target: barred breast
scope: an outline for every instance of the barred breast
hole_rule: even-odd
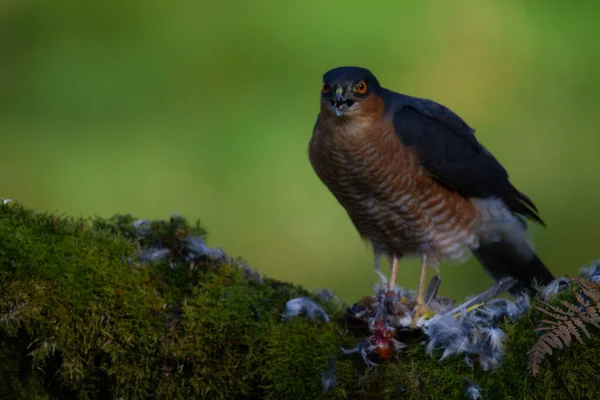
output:
[[[421,254],[426,254],[431,262],[450,261],[463,261],[470,253],[470,249],[478,246],[478,238],[473,229],[480,214],[471,201],[439,185],[421,165],[415,151],[403,145],[393,130],[392,123],[377,116],[372,116],[360,121],[353,120],[350,125],[338,120],[331,121],[323,120],[316,126],[309,148],[309,158],[316,173],[345,209],[361,236],[371,242],[375,250],[390,255],[403,256]]]

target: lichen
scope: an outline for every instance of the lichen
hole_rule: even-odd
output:
[[[176,216],[164,221],[141,221],[128,214],[106,219],[78,219],[27,210],[15,202],[0,203],[0,398],[23,399],[94,399],[98,398],[231,399],[239,398],[278,399],[408,398],[415,399],[464,398],[469,382],[478,386],[483,399],[589,398],[600,390],[596,375],[600,367],[600,338],[597,334],[584,345],[574,345],[546,358],[535,378],[527,371],[527,352],[538,338],[534,331],[542,317],[531,309],[518,321],[503,320],[498,325],[505,333],[503,364],[492,372],[465,363],[464,354],[451,356],[438,363],[442,349],[427,355],[423,336],[416,336],[405,349],[374,367],[367,368],[359,354],[345,355],[341,349],[353,347],[363,336],[344,317],[347,306],[333,297],[311,293],[302,287],[263,277],[243,261],[206,245],[206,232],[201,225]],[[311,317],[306,312],[296,316],[286,313],[286,303],[295,298],[308,298],[321,306],[328,317]],[[561,291],[550,300],[568,299],[569,291]]]

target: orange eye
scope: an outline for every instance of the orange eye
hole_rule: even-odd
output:
[[[362,94],[366,93],[367,89],[367,85],[365,81],[360,81],[359,83],[354,86],[354,91],[358,93]]]
[[[330,87],[327,83],[323,83],[322,88],[322,92],[324,93],[328,93],[330,91]]]

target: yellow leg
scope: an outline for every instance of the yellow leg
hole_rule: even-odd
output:
[[[390,257],[391,269],[391,274],[389,282],[389,291],[393,290],[396,284],[398,271],[398,267],[399,261],[398,257],[394,256],[395,257]]]
[[[417,298],[417,306],[414,313],[413,318],[411,325],[411,329],[415,327],[418,320],[424,313],[424,302],[423,298],[425,282],[426,278],[427,270],[427,255],[424,255],[422,263],[420,280]]]

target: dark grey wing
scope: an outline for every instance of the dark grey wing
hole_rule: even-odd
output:
[[[484,148],[475,138],[474,131],[459,117],[447,108],[433,101],[389,93],[388,100],[394,103],[391,110],[395,130],[401,141],[406,145],[416,149],[421,163],[441,185],[468,198],[476,197],[483,198],[495,197],[503,200],[512,212],[532,219],[543,225],[542,219],[538,216],[536,207],[530,199],[515,188],[509,181],[507,172],[491,153]]]

